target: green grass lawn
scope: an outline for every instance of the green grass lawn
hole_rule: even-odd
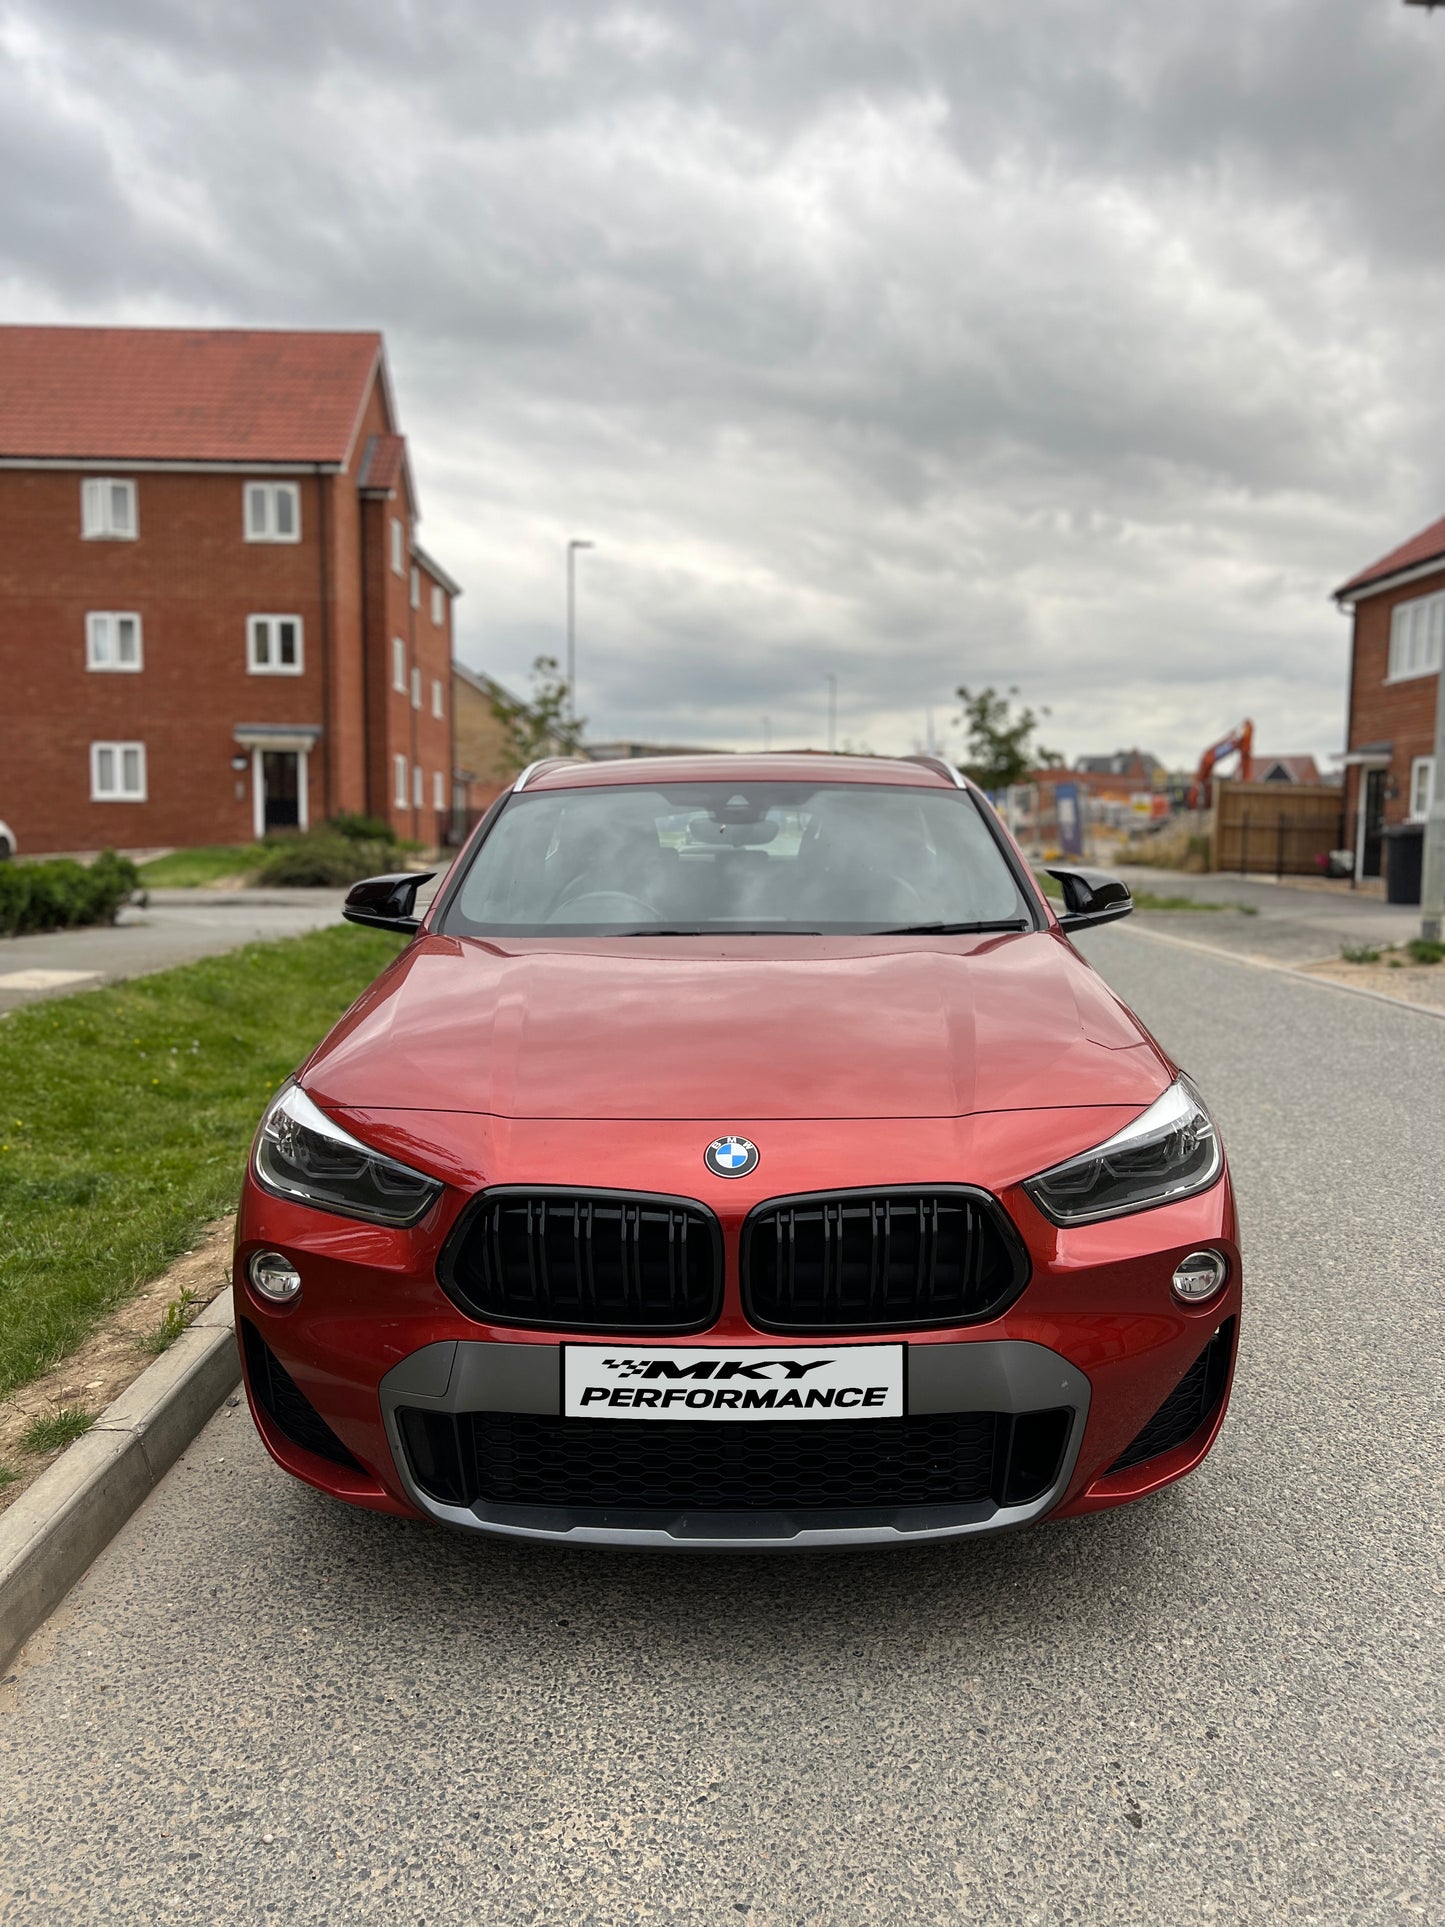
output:
[[[139,866],[142,887],[203,887],[231,877],[247,875],[259,865],[266,853],[261,846],[253,844],[244,846],[205,846],[174,851],[168,855],[153,859]]]
[[[0,1025],[0,1396],[53,1365],[78,1345],[98,1318],[192,1245],[199,1227],[235,1204],[251,1136],[269,1095],[401,946],[388,934],[344,926],[241,950],[118,986],[22,1008]]]

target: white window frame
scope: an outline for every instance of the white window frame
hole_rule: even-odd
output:
[[[133,611],[93,611],[86,614],[86,669],[94,672],[137,673],[143,669],[143,641],[141,616]],[[125,621],[134,625],[135,656],[133,661],[121,661],[119,654],[119,625]]]
[[[90,744],[90,797],[93,802],[144,802],[148,800],[145,744],[133,741],[95,741]],[[137,758],[138,787],[129,789],[124,786],[125,760],[129,753]],[[102,760],[107,755],[111,758],[112,781],[109,787],[102,785]]]
[[[391,538],[391,569],[396,575],[404,577],[406,572],[406,561],[405,556],[406,546],[404,525],[398,517],[392,517],[390,522]]]
[[[445,808],[445,781],[443,772],[438,770],[433,773],[433,809],[440,814]]]
[[[1433,755],[1415,757],[1411,764],[1408,796],[1410,821],[1423,822],[1429,815],[1433,791],[1435,759]]]
[[[410,674],[410,699],[413,709],[420,710],[422,703],[422,673],[419,666],[413,665]]]
[[[392,646],[393,667],[392,672],[392,688],[398,693],[406,694],[408,690],[407,663],[407,649],[405,639],[399,636],[394,636]]]
[[[272,482],[248,481],[243,484],[243,529],[246,542],[295,544],[301,541],[301,506],[299,485],[293,482]],[[288,533],[279,529],[278,504],[283,497],[290,500],[292,528]],[[251,513],[258,502],[262,510],[258,521]]]
[[[410,604],[413,609],[419,609],[421,604],[421,581],[419,568],[413,565],[410,571]]]
[[[135,480],[118,477],[85,477],[81,483],[82,538],[89,540],[138,540],[138,504]],[[116,518],[114,491],[122,491],[127,507],[123,517]]]
[[[441,627],[445,625],[445,597],[444,592],[440,585],[435,584],[431,586],[430,602],[431,620],[434,626]]]
[[[443,720],[445,716],[444,682],[440,679],[432,678],[432,714],[435,719]]]
[[[412,777],[412,807],[418,811],[423,807],[424,781],[423,768],[418,764],[413,766]]]
[[[1384,680],[1392,683],[1437,673],[1445,656],[1445,590],[1400,602],[1392,609],[1387,673]]]
[[[302,618],[297,614],[286,612],[261,612],[247,616],[247,667],[250,674],[296,676],[304,674],[304,628]],[[296,635],[295,663],[261,662],[258,651],[258,624],[294,623]]]
[[[394,777],[394,785],[393,794],[395,806],[399,808],[407,808],[407,757],[398,753],[393,755]]]

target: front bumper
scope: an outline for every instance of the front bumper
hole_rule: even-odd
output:
[[[1205,1194],[1141,1214],[1065,1231],[1041,1218],[1017,1179],[1102,1135],[1100,1111],[799,1129],[799,1150],[745,1182],[701,1181],[696,1149],[724,1128],[713,1120],[597,1131],[569,1125],[512,1125],[471,1152],[440,1156],[442,1120],[429,1144],[414,1113],[342,1119],[375,1144],[450,1179],[447,1197],[418,1228],[392,1232],[272,1198],[248,1178],[237,1223],[236,1293],[251,1408],[268,1451],[290,1473],[354,1505],[506,1536],[578,1543],[731,1548],[907,1543],[993,1531],[1122,1504],[1184,1476],[1206,1456],[1225,1414],[1237,1338],[1241,1277],[1233,1201],[1227,1174]],[[998,1492],[956,1505],[713,1507],[509,1503],[493,1495],[457,1504],[429,1489],[408,1454],[399,1416],[404,1409],[458,1417],[513,1412],[558,1425],[560,1345],[597,1335],[511,1329],[467,1316],[436,1283],[436,1259],[467,1200],[486,1184],[621,1186],[642,1170],[656,1190],[703,1198],[722,1223],[726,1287],[718,1322],[686,1342],[725,1347],[826,1344],[827,1333],[779,1341],[747,1323],[737,1288],[740,1225],[760,1199],[823,1187],[952,1181],[961,1170],[1000,1200],[1028,1247],[1030,1282],[999,1316],[970,1328],[867,1334],[907,1344],[908,1415],[990,1413],[998,1422],[1047,1409],[1069,1413],[1055,1474],[1021,1504]],[[1211,1398],[1192,1430],[1134,1464],[1128,1450],[1212,1346]],[[1230,1264],[1225,1289],[1204,1307],[1181,1306],[1168,1287],[1176,1263],[1203,1244],[1223,1251]],[[285,1308],[261,1301],[246,1283],[245,1261],[260,1248],[284,1252],[304,1277],[301,1297]],[[255,1368],[257,1341],[322,1428],[318,1435],[281,1424]],[[616,1332],[618,1344],[667,1346],[666,1337]],[[820,1437],[839,1420],[793,1428]]]

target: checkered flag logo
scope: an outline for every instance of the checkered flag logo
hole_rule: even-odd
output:
[[[606,1368],[618,1372],[623,1378],[642,1376],[646,1370],[647,1360],[607,1358],[602,1362]]]

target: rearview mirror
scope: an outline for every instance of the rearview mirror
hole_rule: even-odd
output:
[[[421,927],[420,920],[413,913],[418,888],[434,876],[436,872],[413,872],[381,875],[358,882],[349,891],[343,907],[343,918],[356,924],[383,929],[402,934],[415,934]]]
[[[1105,924],[1130,914],[1134,907],[1132,896],[1127,884],[1117,877],[1095,870],[1070,867],[1048,867],[1045,873],[1057,879],[1062,887],[1065,909],[1059,919],[1060,927],[1069,931]]]

